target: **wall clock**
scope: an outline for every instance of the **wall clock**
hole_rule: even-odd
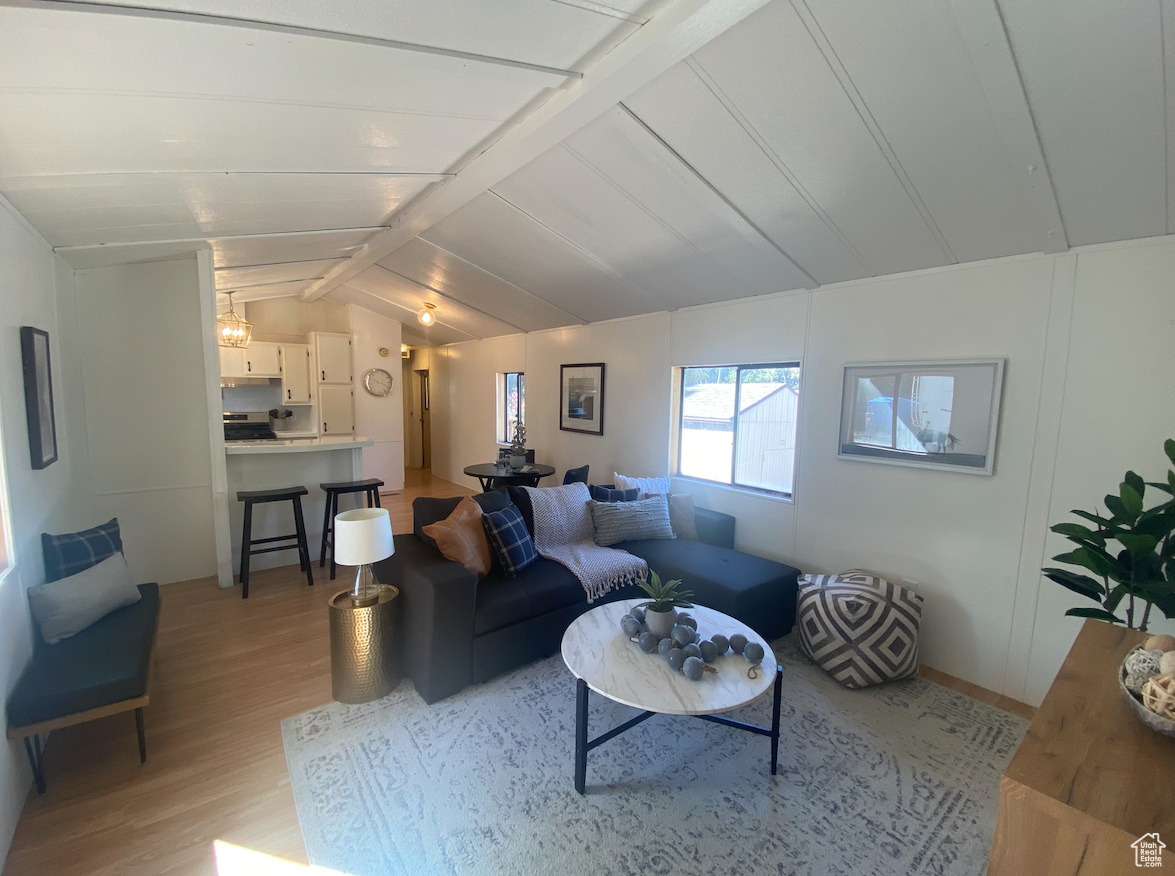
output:
[[[363,385],[369,393],[378,397],[386,397],[391,392],[393,384],[392,375],[386,370],[379,368],[372,368],[363,375]]]

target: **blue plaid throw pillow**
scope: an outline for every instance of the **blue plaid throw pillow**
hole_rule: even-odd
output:
[[[104,524],[84,531],[56,535],[41,533],[46,582],[52,582],[74,575],[87,569],[123,550],[118,520],[114,518]]]
[[[511,505],[502,510],[483,512],[483,523],[490,543],[507,578],[512,578],[536,560],[537,556],[533,541],[526,527],[523,515],[516,506]]]
[[[595,485],[589,487],[590,497],[596,501],[609,503],[634,501],[639,498],[639,489],[635,488],[625,490],[615,489],[607,486]]]

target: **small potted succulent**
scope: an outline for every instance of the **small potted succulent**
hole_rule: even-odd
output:
[[[670,636],[677,617],[676,608],[689,608],[694,605],[688,601],[693,595],[692,591],[678,589],[683,582],[679,579],[663,582],[655,571],[650,569],[648,577],[637,582],[639,586],[652,600],[642,606],[645,610],[645,623],[648,630],[656,635],[658,640]]]
[[[523,468],[526,464],[526,459],[525,436],[526,430],[524,425],[521,420],[516,422],[511,443],[511,454],[510,465],[512,470],[517,471]]]

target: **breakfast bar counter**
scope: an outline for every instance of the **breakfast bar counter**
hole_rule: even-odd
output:
[[[319,484],[355,480],[363,477],[362,449],[375,445],[372,440],[350,435],[227,441],[225,447],[228,494],[227,500],[233,574],[239,571],[244,506],[237,499],[237,492],[280,488],[301,485],[309,491],[302,501],[304,519],[316,580],[326,581],[325,570],[318,566],[326,501]],[[283,535],[294,531],[289,502],[255,505],[253,516],[253,539]],[[296,564],[298,560],[297,551],[292,550],[255,555],[250,563],[254,570]],[[341,501],[339,511],[345,510]]]
[[[373,440],[348,436],[326,436],[320,437],[265,439],[242,441],[226,441],[225,446],[226,455],[256,455],[348,450],[354,450],[374,446]]]

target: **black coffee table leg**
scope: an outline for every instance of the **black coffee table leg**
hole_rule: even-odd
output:
[[[779,741],[782,677],[782,666],[777,666],[773,697],[773,712],[771,732],[771,774],[776,776],[777,770],[778,746]]]
[[[574,782],[576,791],[581,794],[585,794],[586,766],[588,747],[587,743],[588,715],[588,687],[584,679],[577,679],[577,707],[575,757],[575,773]]]

